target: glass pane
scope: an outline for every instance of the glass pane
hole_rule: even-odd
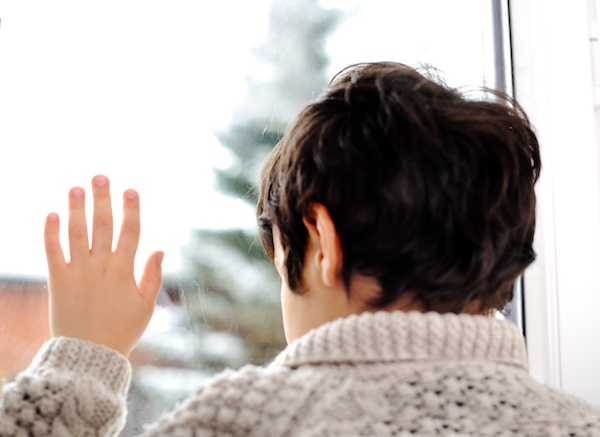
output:
[[[41,343],[48,338],[45,269],[41,231],[46,213],[56,211],[66,219],[66,193],[72,185],[88,188],[91,177],[99,172],[111,177],[117,222],[119,218],[119,194],[128,187],[137,188],[142,198],[142,234],[137,267],[139,272],[147,255],[158,248],[166,251],[164,288],[148,331],[131,357],[135,368],[126,434],[133,433],[190,392],[199,381],[226,367],[265,363],[285,346],[278,300],[279,279],[263,254],[254,229],[255,182],[262,161],[300,106],[323,89],[331,75],[349,63],[390,59],[413,65],[432,63],[451,86],[495,86],[490,4],[479,0],[447,1],[328,0],[252,1],[206,2],[199,1],[14,2],[3,6],[0,34],[0,136],[1,151],[0,200],[5,209],[0,230],[0,377],[9,379],[25,367]]]

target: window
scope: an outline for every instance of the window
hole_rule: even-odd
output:
[[[184,396],[201,380],[226,367],[238,367],[247,362],[264,363],[284,347],[278,300],[279,279],[263,254],[254,232],[253,187],[262,160],[300,106],[323,89],[331,75],[351,62],[393,60],[413,65],[431,63],[452,86],[498,86],[491,3],[479,1],[292,0],[239,2],[104,2],[93,4],[66,1],[27,3],[13,2],[2,9],[0,33],[0,138],[3,169],[0,173],[0,200],[6,209],[0,229],[0,377],[9,379],[25,366],[49,334],[46,321],[45,266],[41,231],[46,213],[55,210],[65,219],[68,188],[78,184],[87,189],[92,176],[100,172],[110,177],[116,207],[121,192],[130,186],[139,190],[142,198],[142,239],[138,252],[139,270],[148,254],[157,249],[166,251],[164,289],[149,329],[131,358],[135,368],[130,399],[130,417],[125,434],[133,433]]]

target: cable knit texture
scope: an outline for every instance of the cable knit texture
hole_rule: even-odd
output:
[[[40,350],[27,370],[19,375],[14,382],[4,385],[0,421],[0,436],[100,436],[115,435],[124,425],[125,398],[129,384],[131,371],[127,359],[111,349],[96,344],[69,338],[57,338],[46,343]]]
[[[427,313],[377,312],[339,319],[310,332],[289,346],[267,367],[246,366],[238,371],[227,371],[206,383],[176,409],[147,430],[146,436],[190,437],[195,436],[449,436],[600,436],[600,412],[580,401],[539,384],[528,375],[524,342],[517,328],[507,322],[479,316]],[[124,412],[124,389],[130,377],[121,356],[102,347],[67,339],[52,340],[39,354],[33,365],[5,390],[0,429],[0,436],[83,435],[112,435],[120,429]]]

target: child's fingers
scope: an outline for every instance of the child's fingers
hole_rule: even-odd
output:
[[[147,261],[141,278],[139,284],[139,288],[145,301],[153,307],[159,292],[162,281],[162,269],[161,265],[164,256],[164,252],[159,251],[152,254]]]
[[[47,216],[45,224],[44,233],[45,251],[49,270],[51,273],[64,266],[65,262],[64,256],[60,242],[59,233],[59,218],[57,214],[52,213]]]
[[[85,215],[85,193],[83,189],[79,187],[74,187],[69,193],[69,223],[68,227],[70,252],[71,256],[71,263],[76,262],[83,257],[89,255],[89,244],[87,227]]]
[[[109,182],[108,178],[102,175],[98,175],[93,178],[92,182],[94,203],[92,238],[92,254],[105,254],[112,252],[113,226],[113,220],[111,203]]]
[[[133,260],[137,249],[140,235],[140,216],[139,197],[137,192],[132,189],[127,189],[123,196],[123,219],[116,249],[116,253],[127,259]]]

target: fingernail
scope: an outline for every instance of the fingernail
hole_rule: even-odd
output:
[[[83,189],[79,187],[74,187],[71,191],[71,193],[72,197],[77,198],[83,198],[85,193]]]
[[[95,177],[94,176],[93,182],[95,186],[99,187],[103,187],[107,185],[107,179],[105,176],[99,175]]]
[[[157,261],[160,267],[161,266],[162,266],[163,259],[164,257],[164,253],[162,252],[160,253],[159,253],[157,257]]]
[[[125,191],[125,197],[129,199],[133,200],[137,199],[137,193],[136,191],[132,189],[129,189]]]
[[[53,223],[58,222],[59,218],[57,214],[55,213],[50,213],[47,218],[47,221]]]

